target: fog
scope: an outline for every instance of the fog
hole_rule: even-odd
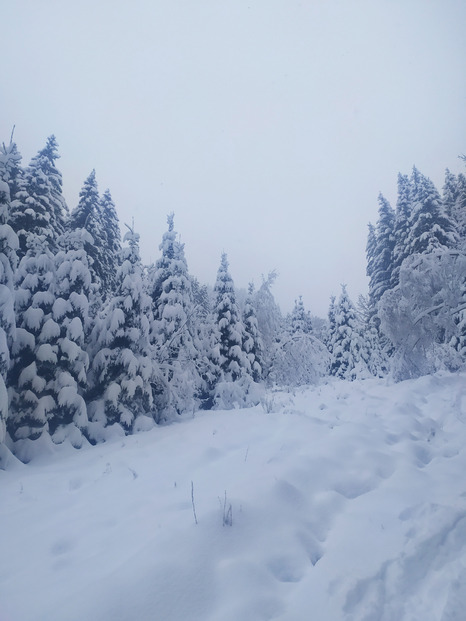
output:
[[[184,242],[190,271],[202,281],[213,285],[222,250],[228,253],[231,273],[238,287],[261,283],[261,276],[276,268],[279,275],[273,290],[283,311],[288,311],[299,294],[313,314],[325,316],[330,295],[346,283],[353,301],[366,292],[365,257],[367,222],[377,220],[377,197],[381,191],[395,207],[397,172],[409,173],[414,164],[441,189],[446,166],[456,173],[465,168],[457,156],[466,151],[466,37],[466,3],[460,0],[360,1],[183,1],[87,2],[5,2],[1,2],[0,140],[9,141],[12,127],[25,164],[43,146],[48,135],[56,134],[68,207],[75,207],[83,181],[94,167],[101,192],[110,187],[122,224],[133,224],[141,236],[141,251],[145,263],[156,259],[168,212],[175,212],[175,226]]]

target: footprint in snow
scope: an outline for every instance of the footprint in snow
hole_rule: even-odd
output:
[[[282,582],[300,582],[304,575],[304,568],[301,559],[290,556],[277,556],[270,559],[267,563],[268,568],[277,581]]]

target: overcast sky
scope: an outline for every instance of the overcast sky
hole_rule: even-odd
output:
[[[235,285],[244,288],[251,279],[260,286],[261,276],[276,268],[280,274],[273,291],[283,311],[288,312],[299,294],[313,314],[326,315],[330,295],[339,293],[340,283],[346,283],[353,300],[366,291],[365,250],[368,221],[376,221],[380,190],[395,206],[397,172],[409,173],[414,164],[441,188],[446,166],[456,173],[465,168],[457,156],[466,152],[466,2],[462,0],[281,0],[163,0],[103,1],[0,0],[1,29],[0,46],[0,140],[7,142],[15,123],[15,138],[26,165],[52,132],[58,138],[66,201],[74,209],[83,181],[95,167],[100,190],[111,189],[122,224],[134,218],[144,262],[157,259],[168,212],[175,211],[175,227],[184,242],[190,271],[203,282],[214,284],[222,250],[227,252]]]

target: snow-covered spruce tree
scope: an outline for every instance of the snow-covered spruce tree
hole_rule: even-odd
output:
[[[54,441],[58,443],[68,438],[74,446],[81,447],[83,440],[82,434],[87,432],[87,408],[83,397],[87,388],[87,374],[90,360],[86,351],[85,335],[88,331],[89,317],[89,294],[91,283],[91,274],[89,268],[89,258],[85,249],[91,242],[92,238],[86,229],[78,229],[66,231],[62,244],[66,250],[59,251],[55,257],[56,277],[54,290],[55,298],[52,309],[52,318],[60,326],[60,333],[56,341],[57,359],[54,377],[51,387],[56,405],[49,423],[49,431]]]
[[[226,253],[222,253],[221,260],[214,289],[216,297],[215,306],[213,311],[217,341],[213,354],[213,359],[217,361],[219,370],[213,398],[215,409],[227,409],[238,406],[252,405],[255,399],[249,361],[247,354],[243,348],[243,340],[244,330],[236,300],[234,284],[228,269],[228,262]]]
[[[390,340],[381,332],[380,325],[380,320],[377,314],[371,317],[367,322],[362,323],[361,330],[364,345],[363,352],[363,356],[370,374],[376,377],[383,377],[387,375],[389,371],[389,360],[393,349]]]
[[[329,307],[327,316],[328,318],[328,322],[327,329],[325,337],[324,342],[330,355],[332,355],[333,351],[333,343],[335,338],[336,328],[336,320],[335,316],[336,310],[336,296],[331,294],[330,298]]]
[[[94,442],[103,440],[112,432],[120,433],[114,424],[120,425],[119,429],[128,432],[149,424],[147,416],[156,418],[156,414],[153,410],[152,384],[158,380],[150,344],[149,333],[151,318],[151,301],[143,286],[143,270],[139,254],[139,236],[131,228],[123,238],[128,245],[122,249],[123,260],[117,274],[117,285],[115,295],[109,302],[102,318],[96,320],[95,333],[99,334],[96,340],[99,349],[92,362],[90,376],[90,389],[88,397],[88,411],[90,420],[88,433],[90,440]],[[114,431],[106,430],[110,426]]]
[[[375,307],[383,293],[390,288],[391,284],[393,265],[393,253],[395,242],[394,234],[395,218],[395,214],[388,201],[380,193],[379,198],[379,215],[375,235],[375,246],[373,250],[369,294],[371,302]]]
[[[169,229],[164,233],[160,247],[162,255],[151,272],[151,282],[150,289],[154,319],[151,328],[151,338],[157,352],[157,359],[165,378],[167,389],[165,408],[160,414],[166,419],[186,411],[193,411],[198,405],[197,396],[201,389],[202,382],[198,368],[198,351],[196,347],[196,333],[193,322],[194,318],[194,306],[191,282],[184,251],[184,245],[179,242],[174,227],[174,214],[170,214],[167,219]]]
[[[14,337],[15,325],[13,281],[18,262],[17,256],[18,244],[18,238],[9,223],[10,219],[10,187],[7,182],[11,175],[11,170],[16,162],[15,152],[11,147],[6,149],[4,145],[0,152],[0,375],[5,381],[9,363],[9,352]]]
[[[299,332],[306,334],[312,333],[312,323],[311,316],[310,312],[305,310],[304,304],[302,300],[302,296],[299,296],[299,299],[295,301],[293,309],[290,316],[290,330],[292,334]]]
[[[7,427],[12,440],[15,444],[14,451],[22,461],[29,461],[32,449],[31,440],[45,439],[48,434],[50,420],[57,407],[51,386],[55,377],[58,350],[57,341],[60,335],[60,327],[53,318],[52,310],[55,299],[54,292],[55,270],[54,256],[49,247],[48,240],[50,235],[30,233],[27,240],[28,251],[21,261],[16,276],[16,293],[15,297],[16,317],[16,335],[11,352],[12,360],[9,376],[10,410]]]
[[[94,169],[86,179],[80,192],[78,204],[71,213],[68,222],[68,230],[72,231],[84,229],[90,234],[85,243],[85,250],[89,258],[89,265],[92,281],[90,294],[91,308],[91,314],[95,315],[103,303],[102,282],[104,278],[105,266],[106,242],[99,211],[100,200],[96,178]]]
[[[368,234],[366,246],[366,274],[369,279],[368,312],[374,314],[376,304],[373,293],[376,285],[375,274],[375,267],[376,245],[377,243],[375,226],[370,222],[368,225]]]
[[[389,358],[393,352],[393,348],[391,342],[380,330],[380,320],[377,313],[374,313],[374,310],[369,301],[369,296],[359,295],[357,306],[357,315],[361,323],[361,331],[364,341],[365,354],[364,358],[366,362],[370,373],[376,377],[383,377],[387,375],[389,371]]]
[[[29,234],[33,233],[38,236],[43,236],[51,253],[56,252],[58,245],[58,240],[64,231],[66,218],[68,211],[62,192],[62,177],[56,166],[55,162],[59,157],[57,150],[57,143],[55,137],[51,136],[47,141],[46,146],[34,157],[18,181],[19,187],[11,203],[10,222],[19,239],[19,248],[18,255],[20,259],[27,253],[27,239]]]
[[[410,229],[410,222],[412,210],[412,191],[410,179],[407,175],[403,175],[398,173],[398,186],[397,203],[395,216],[393,256],[391,278],[391,289],[399,284],[399,272],[403,261],[409,256],[410,252],[408,245],[408,240]]]
[[[328,373],[329,357],[327,349],[323,343],[313,335],[310,314],[305,308],[301,297],[295,301],[295,305],[287,323],[287,329],[283,331],[280,339],[275,346],[268,379],[281,386],[299,386],[313,384],[317,384],[321,377]]]
[[[334,327],[329,334],[328,348],[331,353],[330,374],[339,378],[351,380],[368,377],[369,373],[365,358],[366,358],[365,344],[361,332],[362,328],[355,309],[347,293],[346,288],[343,284],[340,297],[334,307]]]
[[[459,237],[459,247],[462,252],[466,254],[466,174],[460,173],[457,178],[457,182],[455,202],[452,206],[451,213],[451,217]]]
[[[118,217],[114,203],[108,188],[104,193],[99,204],[99,210],[102,232],[105,238],[105,244],[102,259],[103,267],[101,277],[101,288],[104,299],[109,299],[112,295],[115,289],[116,283],[116,277],[121,255],[121,236]]]
[[[228,269],[229,264],[226,253],[222,253],[220,265],[214,290],[216,295],[216,302],[214,310],[219,337],[220,368],[224,379],[228,381],[235,381],[249,371],[248,359],[242,348],[243,335],[244,329],[236,302],[234,284]]]
[[[466,275],[462,278],[461,287],[461,295],[459,304],[455,314],[456,331],[451,340],[451,344],[459,354],[463,362],[466,362]]]
[[[410,220],[410,228],[407,240],[407,246],[410,255],[428,253],[441,249],[450,249],[456,247],[458,239],[454,231],[454,225],[444,210],[440,196],[431,180],[424,176],[414,167],[411,179],[412,193],[412,212]]]
[[[3,445],[6,435],[6,422],[8,415],[8,399],[6,387],[7,377],[10,361],[10,351],[14,340],[16,324],[14,307],[13,279],[17,264],[18,238],[9,224],[10,189],[7,181],[10,176],[11,167],[16,163],[13,149],[4,146],[0,151],[0,468],[4,467],[6,459],[6,452]]]
[[[259,330],[255,307],[254,306],[254,286],[251,282],[248,287],[248,294],[243,311],[243,324],[244,328],[243,335],[243,349],[247,356],[252,377],[255,382],[259,382],[262,378],[263,356],[263,342]]]
[[[195,343],[198,354],[197,364],[198,368],[198,372],[202,382],[200,391],[198,393],[199,405],[201,409],[211,409],[213,406],[213,395],[214,389],[219,373],[218,362],[219,364],[217,343],[218,341],[218,334],[216,330],[212,309],[213,305],[212,291],[205,285],[201,285],[196,278],[191,277],[194,307],[193,325],[195,336]]]
[[[9,190],[9,200],[12,201],[16,196],[16,194],[19,189],[23,172],[21,166],[21,162],[22,158],[12,137],[8,146],[3,143],[0,148],[0,179],[8,184]]]
[[[448,217],[454,220],[454,209],[455,205],[458,195],[458,180],[456,176],[447,168],[445,171],[445,180],[443,188],[442,199],[443,205],[445,210]]]
[[[259,330],[263,343],[263,362],[262,366],[263,370],[262,376],[265,380],[268,376],[273,357],[275,352],[275,348],[282,335],[284,322],[279,308],[272,293],[271,288],[277,277],[277,272],[273,271],[268,274],[255,294],[253,300],[256,312]]]
[[[458,246],[461,259],[466,255],[466,177],[463,173],[459,173],[457,180],[456,194],[454,197],[454,202],[452,206],[452,215],[460,238]],[[461,298],[457,309],[455,313],[455,321],[457,328],[456,334],[454,336],[451,343],[460,354],[463,361],[466,361],[466,269],[462,276],[460,286],[460,292]]]
[[[94,168],[85,180],[79,194],[79,199],[78,204],[71,212],[68,222],[68,228],[72,230],[79,229],[84,229],[89,231],[89,227],[90,221],[96,219],[97,206],[99,202],[99,195],[95,171]]]

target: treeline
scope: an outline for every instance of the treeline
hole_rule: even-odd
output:
[[[0,148],[0,466],[11,450],[25,462],[49,444],[67,441],[78,448],[84,442],[96,443],[113,436],[149,428],[201,408],[233,408],[259,403],[264,385],[294,386],[315,383],[328,374],[348,380],[394,373],[399,379],[441,368],[457,369],[464,359],[466,294],[464,282],[465,206],[465,179],[448,174],[443,199],[428,180],[415,170],[411,178],[400,177],[396,213],[381,196],[378,226],[370,226],[368,248],[369,295],[355,308],[343,286],[339,299],[331,299],[328,322],[311,316],[299,297],[288,317],[283,317],[271,291],[276,276],[272,271],[256,290],[251,283],[247,292],[237,291],[229,272],[227,256],[222,255],[214,289],[202,284],[190,273],[171,213],[160,243],[160,258],[149,267],[141,263],[137,233],[128,226],[122,243],[117,212],[108,189],[100,196],[94,170],[84,182],[77,204],[70,212],[63,196],[56,141],[53,135],[25,168],[21,164],[21,157],[14,142]]]
[[[315,351],[327,351],[317,338],[310,336],[311,326],[301,299],[284,329],[284,320],[270,290],[275,277],[271,273],[256,291],[252,285],[240,301],[228,269],[227,255],[222,255],[214,290],[202,284],[189,273],[184,251],[174,227],[174,214],[168,215],[168,227],[160,243],[160,258],[151,266],[142,266],[137,233],[129,227],[121,241],[117,212],[108,189],[100,196],[94,170],[84,182],[77,207],[69,211],[63,196],[56,141],[53,135],[25,168],[14,141],[0,149],[0,441],[5,456],[5,446],[25,461],[48,443],[68,440],[77,448],[85,441],[96,443],[115,434],[129,433],[171,420],[178,415],[201,408],[230,408],[258,403],[263,381],[286,381],[287,368],[277,344],[298,333],[308,334]],[[322,372],[320,361],[316,370],[301,371],[302,382],[309,381]]]
[[[370,224],[367,245],[367,274],[369,278],[369,294],[364,305],[367,325],[377,332],[391,373],[396,380],[414,377],[444,369],[455,371],[463,365],[466,354],[466,176],[462,173],[455,176],[447,169],[441,195],[432,182],[414,167],[411,176],[399,174],[396,210],[383,196],[379,196],[379,216],[376,226]]]

